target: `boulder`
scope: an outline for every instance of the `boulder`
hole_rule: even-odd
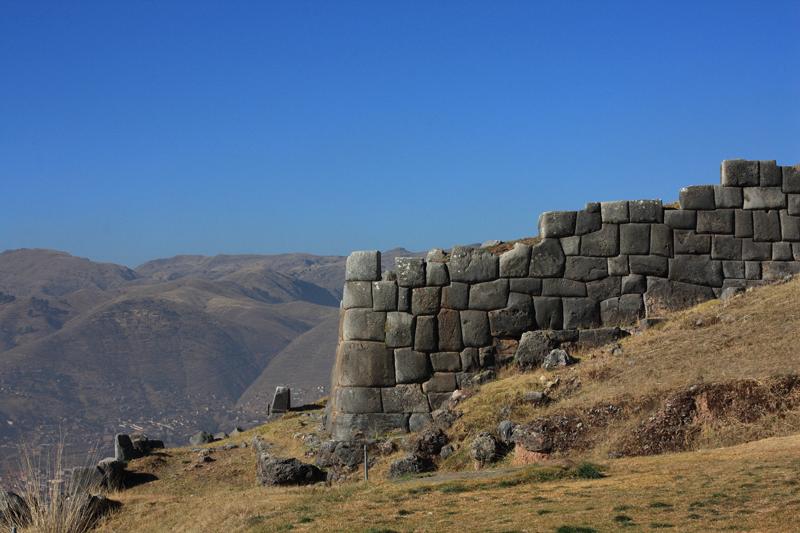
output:
[[[438,428],[429,428],[424,431],[414,439],[411,445],[411,449],[412,453],[421,457],[433,457],[438,455],[443,447],[449,443],[449,438],[442,429]]]
[[[283,386],[277,386],[275,390],[271,407],[271,413],[281,413],[288,412],[291,408],[291,393],[290,388]]]
[[[91,529],[99,520],[111,512],[120,508],[122,504],[118,502],[101,495],[96,495],[85,493],[85,494],[74,496],[76,498],[80,498],[80,511],[76,511],[88,527],[87,529]]]
[[[326,480],[326,473],[315,465],[304,463],[294,458],[277,458],[265,453],[259,453],[257,459],[257,480],[260,485],[269,486],[306,485]]]
[[[512,432],[512,440],[516,446],[520,447],[529,452],[544,453],[549,453],[552,449],[552,443],[550,438],[541,430],[532,426],[526,425],[517,425]]]
[[[515,363],[522,368],[528,369],[539,367],[550,352],[552,350],[558,346],[550,332],[540,330],[538,331],[528,331],[523,334],[519,343],[514,359]]]
[[[470,444],[470,456],[475,462],[477,467],[482,467],[487,464],[494,462],[500,458],[502,454],[501,448],[496,438],[491,433],[483,432],[477,435]]]
[[[504,444],[508,445],[512,444],[512,437],[513,431],[517,424],[509,420],[502,420],[498,425],[497,432],[499,441]]]
[[[116,434],[114,438],[115,459],[119,461],[128,461],[142,456],[134,447],[133,443],[129,435],[125,434]]]
[[[213,441],[213,436],[205,431],[200,431],[192,435],[189,439],[189,443],[193,446],[198,446],[209,443]]]
[[[550,370],[570,365],[577,361],[569,355],[564,349],[555,349],[550,351],[548,355],[544,359],[541,366],[543,369]]]
[[[436,467],[432,460],[428,457],[422,457],[414,454],[410,454],[403,458],[395,461],[389,467],[388,477],[393,479],[422,473],[434,471]]]

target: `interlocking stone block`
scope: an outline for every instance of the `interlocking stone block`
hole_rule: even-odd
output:
[[[735,210],[735,229],[734,236],[738,238],[749,238],[753,237],[753,224],[752,211]]]
[[[539,218],[538,224],[539,230],[539,235],[543,238],[556,238],[574,235],[576,218],[576,212],[572,211],[552,211],[542,213]]]
[[[386,323],[385,327],[386,331],[385,341],[387,346],[392,347],[411,347],[414,343],[414,316],[408,313],[400,312],[388,312],[386,315]]]
[[[565,256],[558,239],[545,239],[531,248],[531,262],[529,271],[531,277],[557,277],[562,275],[565,263]]]
[[[442,309],[439,313],[437,318],[438,326],[438,334],[439,350],[444,351],[460,351],[463,347],[459,312],[451,309]]]
[[[362,439],[366,436],[386,433],[397,430],[408,431],[409,425],[409,415],[404,413],[366,413],[360,414],[340,413],[331,419],[331,435],[333,440],[346,441],[353,439]]]
[[[600,204],[601,210],[601,217],[603,224],[612,224],[627,223],[629,220],[629,201],[614,201],[612,202],[603,202]]]
[[[620,235],[620,254],[633,254],[644,255],[649,253],[650,237],[650,224],[629,223],[620,225],[619,229]]]
[[[790,216],[787,211],[780,211],[780,217],[781,233],[783,241],[800,241],[800,217]]]
[[[775,210],[770,211],[753,211],[753,223],[754,233],[753,240],[759,242],[773,242],[781,240],[781,225],[779,212]]]
[[[551,332],[547,331],[530,331],[524,333],[521,338],[514,356],[514,362],[519,366],[523,368],[534,368],[539,367],[551,350],[558,347],[559,343]]]
[[[681,209],[706,210],[714,210],[716,206],[713,186],[709,185],[702,185],[700,186],[692,186],[682,188],[679,193],[679,202]]]
[[[487,250],[460,246],[454,247],[451,252],[448,267],[451,281],[473,283],[492,280],[498,278],[499,268],[499,258]]]
[[[673,229],[665,224],[653,224],[650,228],[650,253],[656,255],[667,257],[671,257],[673,254]]]
[[[772,259],[775,261],[790,261],[794,260],[791,243],[787,242],[777,242],[772,244]]]
[[[533,297],[536,321],[541,329],[561,330],[563,323],[563,319],[562,302],[561,298],[555,297]]]
[[[415,433],[422,431],[433,423],[433,419],[430,413],[412,413],[409,417],[408,427],[410,432]]]
[[[663,206],[661,200],[636,200],[629,202],[629,221],[632,223],[663,223]]]
[[[682,230],[674,230],[674,250],[675,254],[709,254],[711,250],[711,235],[698,235],[692,231]]]
[[[629,266],[631,274],[638,274],[648,276],[655,276],[666,277],[668,272],[668,258],[660,256],[648,255],[639,255],[635,256],[629,256]]]
[[[359,308],[369,308],[373,307],[373,302],[371,282],[356,281],[345,282],[343,293],[342,309]]]
[[[791,244],[792,248],[793,257],[795,261],[800,261],[800,243],[793,243]]]
[[[513,248],[505,252],[500,256],[499,263],[499,273],[501,277],[518,278],[523,278],[528,276],[530,265],[531,247],[523,243],[515,243]]]
[[[586,329],[598,327],[601,323],[598,302],[588,298],[564,298],[562,303],[564,315],[564,321],[563,325],[565,329]]]
[[[348,341],[342,341],[339,345],[335,374],[338,385],[345,387],[370,387],[391,386],[395,385],[394,360],[392,351],[382,342]]]
[[[397,276],[398,285],[401,287],[422,287],[426,285],[425,263],[423,258],[419,257],[397,257],[395,260],[395,268]]]
[[[433,367],[434,372],[461,372],[461,361],[459,352],[435,352],[430,354],[432,369]]]
[[[644,304],[642,294],[627,294],[617,298],[612,298],[602,301],[600,305],[601,320],[603,325],[608,326],[623,326],[636,324],[640,318],[644,315]]]
[[[782,187],[783,192],[788,193],[800,193],[800,164],[798,165],[782,167],[783,186]]]
[[[469,347],[460,352],[461,366],[464,372],[470,372],[478,370],[480,366],[479,352],[477,348]]]
[[[339,410],[345,413],[367,413],[382,412],[381,395],[381,389],[369,387],[338,387],[335,391],[336,397],[335,401]]]
[[[490,330],[487,312],[475,310],[466,310],[460,312],[462,339],[465,346],[470,347],[481,347],[491,344]]]
[[[619,255],[619,233],[618,226],[614,224],[603,224],[601,230],[581,236],[581,255],[587,256],[610,257]]]
[[[580,254],[580,244],[581,236],[572,236],[570,237],[564,237],[559,239],[563,250],[566,256],[574,256]]]
[[[346,261],[345,281],[375,281],[380,280],[381,270],[380,271],[381,259],[380,251],[355,251],[350,254]]]
[[[394,357],[395,371],[397,383],[412,383],[425,381],[431,376],[432,372],[430,366],[428,357],[426,353],[416,351],[410,348],[402,348],[394,351]]]
[[[395,281],[377,281],[372,283],[372,289],[373,311],[393,311],[397,310],[397,293],[398,289]]]
[[[743,204],[743,189],[740,187],[736,187],[714,186],[715,203],[717,208],[742,208]]]
[[[584,282],[572,280],[564,278],[547,278],[543,280],[542,291],[542,296],[575,296],[579,297],[586,296],[586,285]]]
[[[455,373],[438,372],[433,374],[430,380],[427,381],[422,384],[423,391],[426,393],[449,392],[456,390],[456,382]]]
[[[672,209],[664,211],[664,223],[674,229],[692,230],[696,229],[696,210]]]
[[[782,176],[780,167],[778,167],[775,160],[764,160],[759,162],[760,185],[763,187],[782,186]]]
[[[609,257],[607,261],[608,261],[608,269],[609,275],[626,275],[629,273],[628,256],[626,255],[622,255],[614,257]]]
[[[715,298],[715,294],[711,287],[671,281],[658,277],[648,277],[648,289],[644,296],[646,316],[651,317],[663,316],[665,312],[684,309]]]
[[[387,413],[428,413],[430,408],[427,399],[419,384],[400,384],[393,387],[380,389],[381,392],[383,411]]]
[[[541,294],[542,286],[542,280],[537,278],[525,278],[513,279],[513,278],[509,280],[509,288],[511,292],[523,293],[528,295],[537,296]]]
[[[636,274],[631,274],[622,278],[621,285],[621,290],[622,294],[641,294],[645,292],[647,287],[647,281],[645,276]]]
[[[599,209],[599,205],[596,211],[585,210],[577,212],[575,234],[578,235],[582,235],[600,230],[602,226],[602,216]]]
[[[418,351],[432,352],[438,350],[437,321],[435,316],[419,316],[416,320],[414,348]]]
[[[353,308],[355,309],[349,309],[344,312],[343,331],[343,336],[344,340],[351,340],[384,341],[385,337],[385,329],[386,313],[380,312],[375,312],[370,309]]]
[[[745,265],[744,261],[722,261],[723,274],[726,279],[734,278],[735,279],[745,279]]]
[[[719,209],[711,211],[698,211],[697,216],[697,233],[726,234],[733,234],[735,229],[734,216],[734,210],[726,209]]]
[[[748,280],[761,280],[761,261],[745,261],[745,278]]]
[[[412,314],[417,315],[430,315],[438,313],[440,300],[441,289],[438,287],[421,287],[412,289]]]
[[[764,261],[762,264],[762,279],[766,281],[777,281],[789,276],[797,275],[800,271],[800,263],[792,261]]]
[[[565,278],[570,280],[589,281],[600,279],[608,275],[608,268],[607,259],[603,257],[591,257],[575,256],[566,258]],[[546,285],[549,280],[545,280],[544,283]]]
[[[742,240],[731,236],[713,236],[711,254],[712,259],[737,260],[741,260],[742,256]]]
[[[426,256],[426,262],[428,263],[437,262],[442,263],[448,261],[448,254],[443,250],[439,248],[434,248],[429,250]]]
[[[532,329],[535,325],[533,305],[530,296],[517,293],[512,293],[510,297],[508,307],[498,310],[490,311],[488,315],[491,335],[495,337],[516,337],[520,335],[525,331]]]
[[[742,259],[747,261],[770,260],[772,257],[772,244],[769,242],[756,242],[752,239],[742,239]]]
[[[444,287],[442,290],[442,307],[459,310],[468,308],[469,296],[469,285],[465,283],[453,282],[448,286]]]
[[[397,280],[397,276],[395,271],[388,270],[382,272],[381,279],[383,281],[388,281],[395,282],[395,284]]]
[[[621,296],[621,276],[610,276],[601,280],[593,281],[586,283],[587,296],[591,299],[599,302],[600,301],[613,297]]]
[[[721,167],[721,184],[725,186],[737,186],[741,187],[748,186],[758,186],[760,181],[758,161],[752,161],[738,159],[734,160],[723,160]]]
[[[449,282],[449,277],[446,263],[440,262],[428,262],[426,265],[426,284],[429,286],[446,286]]]
[[[800,216],[800,194],[789,194],[787,198],[788,214],[794,216]]]
[[[743,189],[743,196],[744,200],[743,205],[744,209],[750,210],[757,209],[781,209],[786,207],[786,194],[784,194],[780,187],[747,187]]]
[[[470,287],[469,304],[470,309],[484,310],[485,311],[502,308],[506,306],[508,300],[509,288],[508,280],[502,278],[494,281],[475,284]]]
[[[707,256],[685,255],[679,255],[670,261],[669,280],[674,281],[714,287],[722,287],[723,275],[721,262],[709,259]]]

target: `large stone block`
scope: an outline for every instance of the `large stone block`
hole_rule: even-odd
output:
[[[466,310],[460,312],[462,339],[465,346],[470,347],[480,347],[489,345],[491,341],[490,329],[487,312],[475,310]]]
[[[745,280],[761,280],[761,261],[745,261]]]
[[[586,283],[586,293],[589,298],[598,302],[609,298],[619,296],[621,293],[621,276],[610,276],[601,280],[594,281]]]
[[[628,255],[619,255],[621,256],[611,257],[607,258],[608,269],[609,275],[613,275],[617,276],[622,275],[626,275],[630,272],[629,270]]]
[[[706,210],[714,210],[716,206],[713,186],[709,185],[703,185],[701,186],[692,186],[682,188],[679,193],[679,203],[681,209]]]
[[[430,354],[431,364],[434,372],[461,372],[461,361],[459,352],[435,352]]]
[[[531,277],[557,277],[562,275],[565,263],[565,256],[558,239],[545,239],[531,248],[531,260],[529,272]]]
[[[344,311],[343,332],[343,336],[344,340],[361,340],[384,341],[385,337],[385,331],[386,313],[380,312],[376,312],[371,309],[353,308]]]
[[[350,254],[346,261],[346,268],[345,277],[346,281],[377,281],[381,279],[381,256],[379,251],[355,251]]]
[[[331,417],[330,428],[332,439],[340,441],[360,440],[367,437],[372,438],[376,435],[381,435],[395,431],[407,432],[409,428],[409,415],[404,413],[366,413],[360,414],[338,413]]]
[[[577,281],[564,278],[547,278],[543,280],[542,293],[543,296],[586,296],[586,286],[585,282]]]
[[[692,231],[680,230],[673,231],[674,239],[674,254],[709,254],[711,250],[711,235],[699,235]]]
[[[543,329],[560,330],[563,324],[563,315],[561,298],[555,297],[533,297],[535,313],[535,318],[539,328]]]
[[[671,281],[656,277],[649,277],[648,282],[648,289],[644,297],[646,312],[647,317],[663,316],[665,312],[684,309],[715,298],[714,291],[709,287]]]
[[[759,242],[775,242],[781,240],[781,224],[779,211],[774,210],[770,211],[753,211],[753,230],[754,228],[753,240]]]
[[[394,351],[394,359],[396,379],[397,383],[418,383],[426,380],[432,375],[428,357],[426,353],[416,351],[410,348],[402,348]]]
[[[601,321],[604,326],[623,326],[636,324],[641,317],[644,316],[644,308],[643,297],[639,294],[627,294],[617,298],[612,298],[602,301],[600,305]]]
[[[793,276],[800,273],[800,262],[788,261],[765,261],[761,263],[762,271],[762,279],[766,281],[775,281],[780,280],[788,276]]]
[[[793,166],[786,166],[782,167],[782,184],[783,182],[782,190],[786,193],[800,193],[800,165],[795,165]]]
[[[617,224],[629,222],[629,201],[613,201],[611,202],[603,202],[600,204],[601,210],[601,217],[603,224]]]
[[[644,255],[649,253],[650,241],[650,224],[629,223],[620,225],[619,229],[620,235],[620,254],[635,254]]]
[[[780,211],[780,220],[782,240],[787,241],[800,241],[800,217],[790,216],[787,211]]]
[[[455,246],[451,252],[448,267],[451,281],[473,283],[492,280],[498,278],[499,268],[499,258],[487,250]]]
[[[721,165],[721,183],[725,186],[736,186],[740,187],[751,186],[758,186],[760,181],[759,174],[758,161],[752,161],[737,159],[735,160],[724,160]]]
[[[714,186],[715,203],[717,208],[741,208],[743,205],[743,189],[740,187]]]
[[[335,391],[336,398],[335,400],[337,408],[342,412],[347,413],[377,413],[382,412],[381,395],[381,389],[369,387],[338,387]]]
[[[438,350],[437,319],[433,316],[419,316],[416,320],[414,348],[418,351],[434,352]]]
[[[428,262],[426,265],[426,284],[429,286],[446,286],[449,282],[449,276],[446,264],[441,262]]]
[[[513,278],[509,280],[509,288],[511,292],[522,293],[533,296],[537,296],[541,294],[542,286],[542,280],[537,278],[525,278],[513,279]]]
[[[373,308],[373,302],[371,282],[365,281],[349,281],[344,284],[342,306],[343,309],[359,308]]]
[[[621,285],[621,290],[622,294],[641,294],[647,291],[647,280],[645,276],[636,274],[631,274],[622,278]]]
[[[558,342],[550,331],[531,331],[523,333],[514,356],[514,362],[519,366],[523,368],[538,368],[544,360],[551,350],[558,347]]]
[[[698,211],[697,216],[697,233],[726,234],[733,234],[735,226],[734,221],[734,211],[729,209],[719,209],[711,211]]]
[[[521,243],[515,243],[513,248],[505,252],[500,256],[499,263],[499,274],[502,277],[517,278],[524,278],[528,276],[530,266],[531,246]]]
[[[443,308],[455,309],[459,310],[468,308],[469,300],[469,285],[465,283],[453,282],[448,286],[444,287],[442,290],[442,300],[441,304]]]
[[[745,279],[745,261],[722,261],[723,274],[726,279],[734,278],[732,279]]]
[[[397,310],[403,312],[411,312],[411,289],[406,287],[398,287],[397,306]]]
[[[752,211],[735,210],[735,229],[734,236],[738,238],[753,238],[753,220]]]
[[[575,233],[577,235],[582,235],[600,230],[602,226],[602,217],[599,210],[593,211],[584,210],[577,213]]]
[[[502,308],[506,306],[508,299],[509,290],[508,288],[509,284],[507,279],[502,278],[494,281],[475,284],[470,287],[469,304],[469,309],[485,310],[485,311]]]
[[[629,256],[629,266],[631,274],[636,274],[648,276],[655,276],[666,277],[669,269],[668,264],[668,258],[662,256],[648,255],[638,255],[636,256]]]
[[[425,262],[422,257],[397,257],[395,260],[395,269],[397,277],[397,282],[400,287],[422,287],[426,285]]]
[[[636,200],[629,202],[629,221],[632,223],[663,223],[663,206],[661,200]]]
[[[586,329],[598,327],[601,323],[598,302],[589,298],[563,298],[563,305],[564,319],[563,323],[564,329]]]
[[[673,254],[673,232],[672,228],[665,224],[653,224],[650,229],[650,253],[656,255],[667,257],[671,257]]]
[[[539,218],[538,224],[539,230],[539,235],[543,238],[556,238],[574,235],[575,231],[576,212],[572,211],[552,211],[542,213]]]
[[[608,275],[607,259],[602,257],[591,257],[575,256],[566,258],[565,277],[570,280],[589,281],[600,279]],[[544,280],[545,284],[551,280]]]
[[[580,236],[573,236],[569,237],[564,237],[559,239],[564,253],[567,256],[574,256],[580,254]]]
[[[664,214],[664,220],[665,224],[674,229],[692,230],[696,229],[696,211],[694,210],[674,209],[676,210],[666,210]]]
[[[430,315],[438,313],[440,301],[441,288],[437,287],[420,287],[412,289],[412,302],[411,307],[413,315]]]
[[[581,255],[587,256],[610,257],[619,255],[619,233],[618,226],[614,224],[603,224],[602,228],[598,231],[581,236]]]
[[[383,411],[387,413],[425,413],[429,412],[429,405],[426,397],[419,384],[402,384],[389,388],[384,388],[380,390],[382,399]]]
[[[440,372],[436,372],[430,379],[422,384],[423,391],[426,393],[449,392],[456,390],[456,377],[455,373]]]
[[[743,205],[744,209],[748,210],[761,209],[781,209],[786,207],[786,196],[783,192],[780,187],[747,187],[743,189],[743,196],[744,200]]]
[[[711,260],[708,256],[685,255],[679,255],[670,261],[669,280],[674,281],[713,287],[721,287],[723,280],[722,266],[720,261]]]
[[[463,346],[459,312],[451,309],[442,309],[439,313],[437,318],[438,326],[438,334],[439,350],[444,351],[460,351]]]
[[[400,312],[388,312],[386,316],[386,328],[385,341],[387,346],[392,347],[409,347],[413,345],[414,341],[414,316],[408,313]]]
[[[792,248],[793,257],[795,261],[800,261],[800,243],[793,243],[791,244]]]
[[[771,187],[775,186],[780,187],[782,186],[782,176],[780,167],[778,167],[775,160],[764,160],[759,162],[760,185],[763,187]]]
[[[335,369],[335,382],[341,387],[374,387],[391,386],[395,385],[394,360],[392,351],[382,342],[348,341],[341,341],[338,347],[337,363]]]
[[[749,261],[770,260],[772,257],[772,244],[768,242],[756,242],[751,239],[742,239],[742,260]]]
[[[377,281],[372,283],[372,291],[373,311],[393,311],[397,310],[397,294],[398,288],[395,281]]]
[[[712,259],[737,260],[741,260],[742,256],[742,240],[731,236],[717,236],[713,236],[711,254]]]
[[[780,242],[778,243],[773,243],[772,248],[772,257],[773,261],[792,261],[794,260],[791,243],[787,242]]]
[[[787,197],[787,204],[788,214],[794,216],[800,216],[800,194],[789,194]]]
[[[481,367],[478,348],[468,347],[460,352],[461,366],[464,372],[472,372],[477,370]]]
[[[517,293],[512,293],[508,307],[498,310],[490,311],[488,315],[491,335],[497,337],[518,337],[525,331],[532,329],[535,325],[533,305],[530,296]]]

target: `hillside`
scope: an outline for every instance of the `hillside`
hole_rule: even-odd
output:
[[[358,481],[358,470],[347,483],[305,488],[273,489],[254,486],[252,448],[212,451],[215,461],[194,468],[195,453],[188,449],[169,449],[164,456],[136,461],[131,467],[154,474],[160,479],[115,495],[125,506],[103,526],[106,531],[133,531],[146,516],[172,531],[189,531],[214,525],[232,531],[460,531],[466,520],[472,529],[491,531],[610,531],[666,528],[681,531],[736,530],[779,531],[792,520],[800,505],[796,478],[800,472],[800,354],[794,345],[800,326],[800,279],[749,291],[724,302],[716,300],[668,316],[668,322],[626,338],[617,346],[583,353],[581,363],[554,372],[505,370],[498,379],[471,390],[454,408],[459,417],[446,431],[457,452],[439,463],[439,472],[408,480],[388,481],[385,477],[389,463],[403,456],[402,450],[378,457],[368,486]],[[542,428],[554,442],[552,452],[543,456],[516,449],[504,458],[477,470],[468,454],[471,442],[479,432],[496,432],[497,423],[505,419]],[[320,412],[308,411],[289,414],[229,441],[246,444],[258,433],[271,443],[275,453],[309,460],[316,448],[310,435],[320,435]],[[597,465],[586,472],[601,471],[603,477],[581,475],[576,466],[585,460]],[[532,403],[526,393],[548,390],[549,404]],[[390,438],[402,449],[413,437]]]

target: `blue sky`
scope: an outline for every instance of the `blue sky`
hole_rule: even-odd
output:
[[[52,247],[95,259],[135,265],[148,259],[183,254],[311,252],[325,254],[399,246],[415,249],[534,235],[540,211],[581,208],[587,201],[642,198],[675,199],[681,185],[717,182],[720,160],[735,157],[777,159],[781,165],[800,162],[800,2],[632,2],[294,1],[278,2],[0,2],[0,248]]]

